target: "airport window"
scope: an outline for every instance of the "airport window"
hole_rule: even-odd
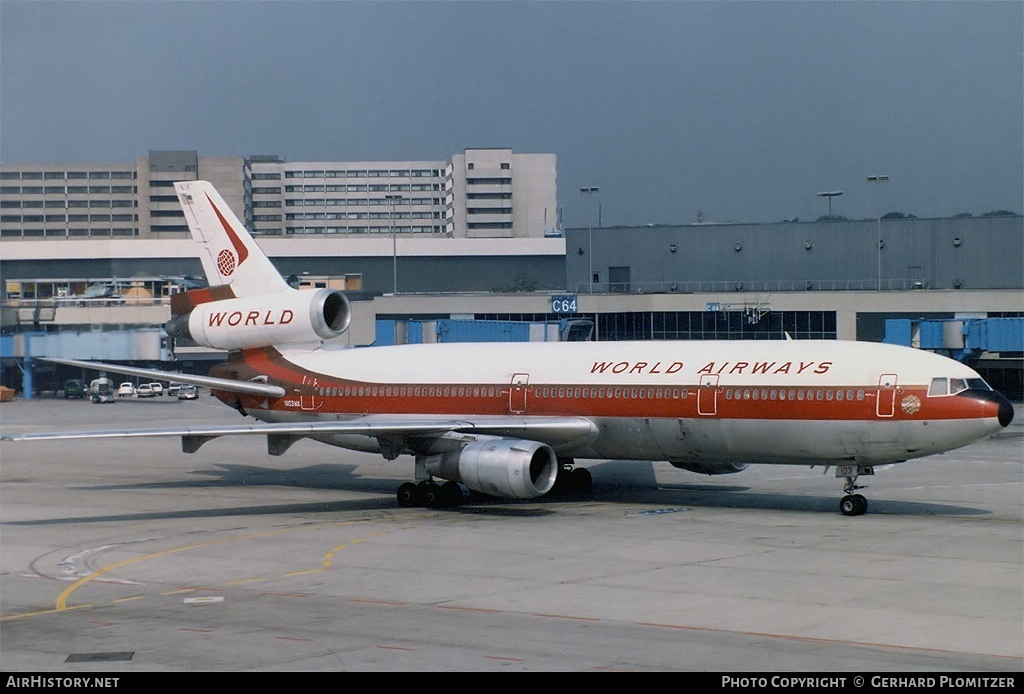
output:
[[[21,175],[23,180],[42,180],[42,172],[25,172]]]
[[[71,180],[72,179],[85,179],[88,177],[86,172],[81,172],[71,171],[67,173],[67,179]]]

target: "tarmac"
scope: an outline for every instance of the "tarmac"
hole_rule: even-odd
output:
[[[262,437],[217,438],[188,456],[175,438],[8,442],[0,443],[0,669],[8,673],[431,671],[530,672],[875,673],[1020,672],[1024,665],[1024,416],[1019,407],[1013,424],[1001,434],[953,452],[879,469],[862,492],[871,503],[867,515],[847,518],[837,511],[843,481],[820,469],[755,465],[740,474],[710,477],[677,470],[665,463],[588,461],[595,487],[586,498],[501,501],[473,498],[453,509],[402,508],[394,498],[398,485],[413,477],[410,457],[390,461],[302,440],[281,457],[268,456]],[[197,401],[123,399],[111,405],[41,398],[0,403],[1,433],[245,422],[205,392]]]

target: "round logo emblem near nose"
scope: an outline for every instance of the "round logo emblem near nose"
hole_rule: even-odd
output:
[[[236,266],[236,261],[235,256],[229,249],[225,249],[220,251],[217,258],[217,266],[219,271],[222,276],[230,276],[233,272]]]

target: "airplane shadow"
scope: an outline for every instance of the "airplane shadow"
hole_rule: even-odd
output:
[[[690,507],[784,511],[837,514],[840,494],[814,495],[751,491],[751,487],[728,483],[659,483],[651,462],[608,461],[589,466],[595,484],[587,494],[555,495],[524,501],[500,499],[467,492],[463,504],[431,511],[495,517],[536,517],[556,514],[562,505],[583,502],[650,506],[652,511],[681,510]],[[232,507],[1,522],[7,526],[26,526],[232,516],[259,516],[283,514],[322,514],[388,510],[404,511],[394,496],[401,480],[360,475],[357,465],[338,463],[319,464],[287,470],[221,462],[214,468],[192,470],[192,474],[203,478],[147,483],[83,486],[84,490],[109,491],[197,489],[223,487],[268,486],[365,492],[368,497],[335,501]],[[989,510],[939,503],[878,499],[869,495],[868,515],[931,516],[973,516],[990,514]]]

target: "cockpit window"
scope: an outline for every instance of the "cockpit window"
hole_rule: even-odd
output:
[[[928,391],[928,396],[932,397],[948,395],[954,395],[969,389],[984,390],[992,390],[991,386],[983,379],[979,378],[961,379],[963,378],[946,378],[936,377],[931,380]]]

